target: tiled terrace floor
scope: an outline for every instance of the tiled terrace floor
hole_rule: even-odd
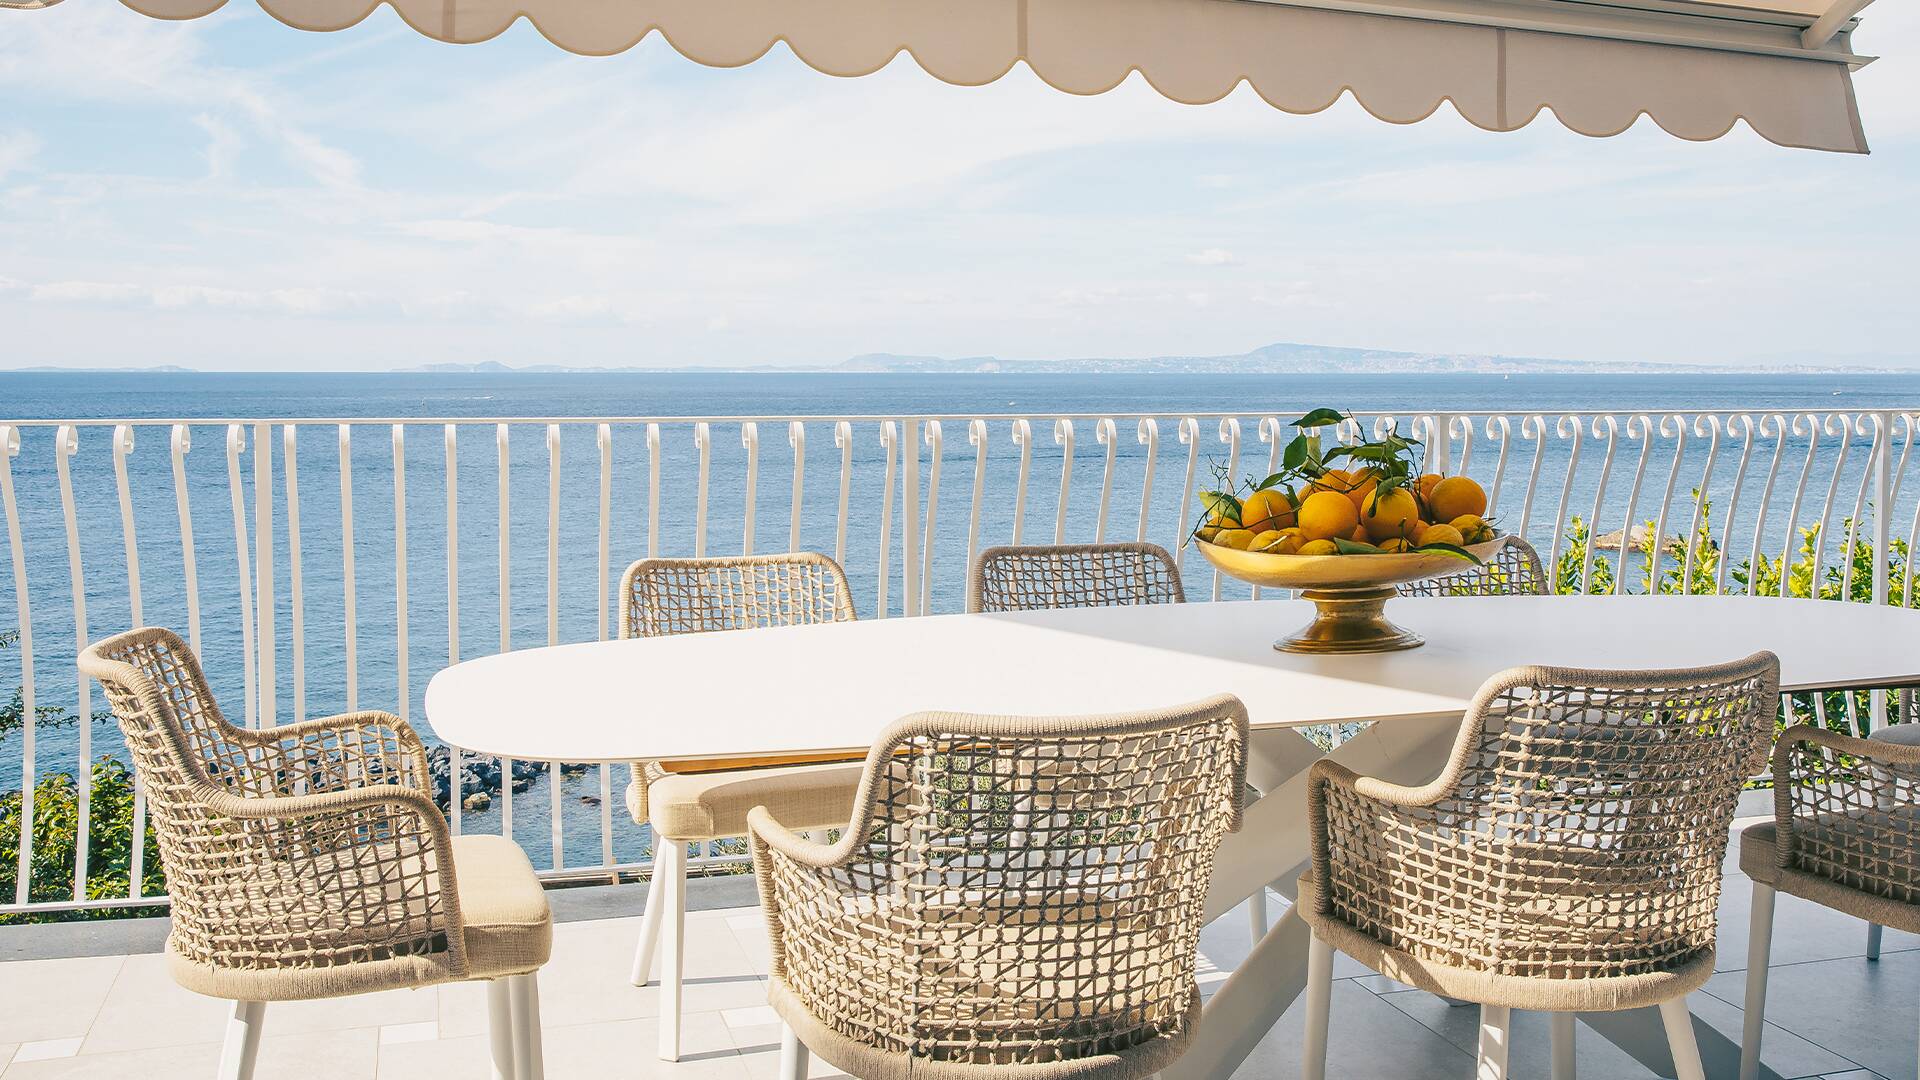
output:
[[[625,980],[637,919],[605,918],[563,922],[557,929],[554,959],[541,978],[548,1076],[554,1078],[774,1077],[779,1027],[763,1000],[767,953],[759,910],[734,906],[690,916],[685,1060],[669,1065],[654,1060],[658,990],[632,988]],[[174,987],[157,952],[0,962],[0,1080],[112,1078],[209,1080],[218,1057],[225,1007]],[[1779,907],[1766,1060],[1782,1076],[1904,1080],[1914,1076],[1920,1017],[1920,937],[1888,931],[1880,963],[1865,962],[1863,924],[1783,895]],[[258,1075],[261,1080],[424,1080],[487,1077],[484,993],[475,985],[271,1007]],[[1342,958],[1336,972],[1330,1073],[1336,1077],[1384,1080],[1470,1077],[1477,1012],[1390,983]],[[1749,895],[1747,881],[1734,872],[1727,882],[1718,973],[1692,1003],[1697,1014],[1738,1039]],[[1302,1008],[1295,1005],[1237,1075],[1263,1080],[1296,1076]],[[1247,951],[1245,914],[1236,913],[1211,926],[1203,941],[1205,987],[1217,985]],[[1655,1075],[1583,1028],[1578,1063],[1581,1080],[1631,1080]],[[1545,1080],[1548,1056],[1545,1017],[1520,1015],[1512,1062],[1515,1077]],[[644,894],[630,886],[613,899],[637,912]]]

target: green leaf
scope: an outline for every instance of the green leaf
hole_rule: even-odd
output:
[[[1297,471],[1305,465],[1309,456],[1309,449],[1307,436],[1303,434],[1297,436],[1287,444],[1284,450],[1282,464],[1284,469],[1288,471]]]
[[[1346,416],[1337,410],[1329,408],[1319,408],[1292,422],[1292,426],[1303,429],[1316,428],[1336,425],[1346,420]]]
[[[1365,554],[1379,554],[1383,553],[1382,549],[1369,543],[1358,542],[1347,539],[1333,538],[1332,541],[1340,554],[1346,555]]]
[[[1288,472],[1281,472],[1270,475],[1255,486],[1254,491],[1265,490],[1277,486],[1286,480]]]
[[[1416,546],[1410,550],[1417,552],[1426,553],[1445,554],[1468,561],[1477,566],[1484,565],[1482,560],[1471,552],[1461,547],[1443,543],[1429,543]]]
[[[1210,515],[1229,517],[1236,521],[1240,520],[1242,503],[1230,493],[1219,491],[1201,491],[1199,495],[1204,506]]]

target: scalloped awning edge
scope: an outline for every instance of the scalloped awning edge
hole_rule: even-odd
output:
[[[1685,20],[1662,41],[1345,10],[1254,0],[971,0],[962,8],[946,0],[258,0],[274,18],[302,30],[333,31],[356,25],[385,2],[416,32],[463,45],[492,39],[522,18],[564,51],[603,56],[630,49],[655,31],[688,60],[717,68],[750,64],[781,42],[813,69],[845,78],[871,74],[906,52],[929,75],[955,85],[995,82],[1022,61],[1049,86],[1078,95],[1104,94],[1136,71],[1164,97],[1191,105],[1218,101],[1244,81],[1270,105],[1291,113],[1319,113],[1348,92],[1372,116],[1399,124],[1419,122],[1449,101],[1466,121],[1490,131],[1516,130],[1546,111],[1574,132],[1603,138],[1624,131],[1644,115],[1677,138],[1716,140],[1743,120],[1761,136],[1784,147],[1866,153],[1844,34],[1830,51],[1796,50],[1798,28],[1775,15],[1745,21],[1718,19],[1699,43],[1685,43]],[[226,0],[122,0],[129,8],[160,19],[191,19],[217,11]],[[1545,14],[1557,0],[1533,0]]]

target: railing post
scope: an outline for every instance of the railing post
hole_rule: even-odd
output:
[[[1877,606],[1887,605],[1889,598],[1889,566],[1892,516],[1891,495],[1892,488],[1890,444],[1893,414],[1883,411],[1874,414],[1872,453],[1873,485],[1873,556],[1872,603]],[[1887,719],[1888,692],[1877,688],[1869,696],[1870,730],[1879,728]],[[1911,602],[1903,595],[1903,604]]]
[[[902,560],[901,565],[902,615],[920,614],[919,597],[922,585],[920,569],[921,534],[920,529],[920,450],[922,420],[910,417],[903,420],[904,428],[902,445]]]
[[[255,543],[255,580],[257,600],[256,638],[259,655],[258,665],[259,723],[262,728],[276,726],[276,689],[275,596],[273,558],[273,491],[271,423],[259,422],[254,425]]]
[[[1892,507],[1890,501],[1892,482],[1889,446],[1893,417],[1891,413],[1879,412],[1874,414],[1875,428],[1872,450],[1873,460],[1874,509],[1872,602],[1877,605],[1885,605],[1889,598],[1888,559],[1890,555]]]
[[[1433,417],[1427,459],[1427,472],[1445,475],[1451,467],[1451,453],[1450,438],[1452,414],[1446,413],[1435,413]]]

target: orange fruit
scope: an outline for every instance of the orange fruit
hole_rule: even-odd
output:
[[[1376,493],[1368,498],[1360,520],[1372,538],[1379,540],[1407,535],[1420,521],[1420,506],[1412,493],[1403,488],[1396,488],[1383,495]]]
[[[1358,523],[1348,539],[1358,543],[1366,543],[1370,542],[1370,537],[1364,525]]]
[[[1462,516],[1483,514],[1488,506],[1486,492],[1472,479],[1463,476],[1447,477],[1437,483],[1428,497],[1435,521],[1451,521]]]
[[[1336,491],[1316,491],[1303,500],[1297,512],[1298,527],[1303,538],[1309,541],[1330,540],[1336,537],[1345,538],[1351,536],[1358,522],[1358,512],[1344,494]]]
[[[1276,488],[1268,488],[1252,493],[1243,501],[1241,515],[1242,526],[1256,533],[1292,527],[1295,523],[1295,510],[1285,492]]]
[[[1432,492],[1437,484],[1443,479],[1441,474],[1430,473],[1421,475],[1418,480],[1418,490],[1422,500],[1430,500]]]
[[[1347,491],[1348,496],[1354,503],[1357,509],[1363,508],[1366,498],[1371,495],[1378,483],[1380,476],[1375,469],[1356,470],[1350,477],[1351,486]]]
[[[1343,470],[1335,468],[1328,470],[1309,484],[1309,492],[1325,491],[1344,494],[1352,485],[1352,478]]]

